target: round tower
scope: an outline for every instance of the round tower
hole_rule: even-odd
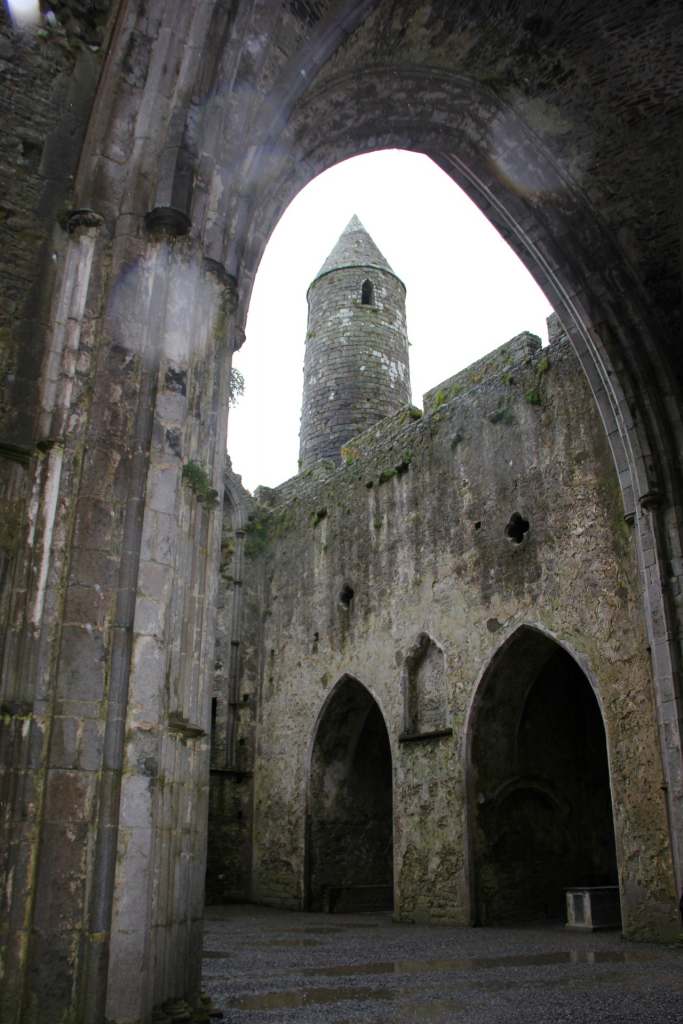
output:
[[[405,310],[405,288],[355,214],[308,289],[308,319],[304,367],[304,381],[300,436],[300,468],[305,468],[323,458],[341,462],[341,448],[353,437],[408,404],[411,398]]]

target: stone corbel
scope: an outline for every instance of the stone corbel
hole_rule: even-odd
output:
[[[179,734],[183,740],[194,740],[203,738],[207,735],[206,731],[200,726],[190,722],[181,715],[170,713],[167,722],[169,731]]]
[[[160,206],[154,208],[145,215],[145,227],[149,234],[156,236],[177,237],[187,235],[191,226],[191,221],[187,214],[180,210],[169,206]]]

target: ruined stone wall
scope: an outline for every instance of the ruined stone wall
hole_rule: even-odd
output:
[[[0,203],[0,441],[30,448],[33,443],[46,322],[49,312],[46,302],[56,265],[63,256],[75,172],[104,54],[109,25],[118,4],[105,0],[92,4],[71,0],[50,4],[55,18],[38,29],[13,27],[4,3],[0,9],[0,177],[3,187]]]
[[[107,16],[105,0],[54,2],[57,24],[25,44],[3,30],[3,247],[3,309],[11,322],[3,407],[12,458],[0,483],[27,547],[27,560],[3,569],[14,593],[3,653],[3,822],[2,989],[0,1014],[21,1023],[64,1018],[150,1019],[153,1005],[198,994],[214,594],[220,546],[220,511],[209,498],[222,483],[227,367],[232,345],[240,341],[254,273],[273,226],[292,195],[318,171],[354,153],[397,144],[431,153],[474,198],[532,269],[565,318],[602,413],[638,536],[674,848],[680,849],[680,518],[679,222],[675,201],[679,152],[672,124],[681,105],[680,2],[663,0],[655,11],[638,3],[558,4],[529,19],[514,5],[353,0],[277,4],[170,0],[110,5],[121,12],[105,63],[89,25]],[[646,891],[656,912],[659,895],[652,880],[667,871],[646,741],[632,758],[645,795],[619,804],[622,863],[631,907]],[[618,765],[626,763],[646,712],[633,660],[610,692],[630,727],[609,737]],[[422,768],[449,818],[452,747],[443,736]],[[267,887],[288,899],[299,853],[283,844],[277,877],[269,854]],[[276,640],[245,661],[245,680],[275,680]],[[376,467],[388,513],[402,500],[398,485],[405,459]],[[623,657],[639,656],[635,613],[624,633]],[[452,650],[437,638],[453,713]],[[337,606],[304,594],[301,611],[326,610],[332,625]],[[467,682],[476,674],[476,630],[463,662]],[[349,536],[348,553],[362,555],[374,533]],[[63,206],[92,207],[96,215],[61,221]],[[84,149],[82,129],[99,72],[98,96]],[[315,670],[338,670],[327,638]],[[419,869],[419,855],[410,847],[400,861]],[[343,539],[327,582],[337,583]],[[77,163],[79,184],[72,202],[68,181]],[[312,516],[322,525],[324,503],[313,498]],[[375,499],[359,487],[356,508]],[[17,543],[11,519],[3,546]],[[310,709],[294,706],[304,727]],[[289,800],[271,806],[286,815]]]
[[[48,346],[51,290],[57,269],[65,258],[69,233],[78,227],[71,218],[74,175],[108,39],[118,4],[105,0],[90,5],[76,0],[62,0],[51,5],[54,17],[39,28],[13,25],[5,3],[0,8],[0,243],[0,523],[0,667],[6,667],[6,641],[12,609],[11,589],[22,591],[26,584],[26,568],[21,555],[29,533],[31,514],[29,503],[34,465],[45,460],[51,439],[39,414],[49,405],[49,396],[41,392],[40,381]],[[28,698],[13,694],[9,705]],[[55,366],[48,375],[54,385]]]
[[[255,503],[235,473],[228,471],[226,475],[220,570],[220,585],[217,596],[216,641],[212,702],[206,900],[209,904],[248,900],[251,890],[251,859],[253,730],[255,707],[252,691],[244,677],[243,665],[248,664],[260,633],[245,636],[243,626],[246,617],[258,622],[259,592],[254,577],[244,578],[245,527]]]
[[[342,468],[319,465],[269,495],[271,508],[263,508],[247,530],[260,538],[246,569],[260,576],[266,588],[255,772],[254,897],[265,902],[298,907],[303,899],[306,792],[315,723],[328,693],[345,673],[360,681],[376,699],[387,723],[393,756],[395,910],[402,918],[471,921],[466,728],[479,679],[500,645],[525,623],[563,643],[593,681],[605,720],[625,929],[629,935],[671,933],[677,925],[646,637],[639,605],[633,534],[624,519],[612,461],[586,382],[565,339],[542,351],[527,339],[519,362],[519,341],[499,351],[497,371],[448,395],[449,382],[426,416],[407,409],[350,442]],[[430,710],[426,728],[406,731],[411,677],[419,682],[421,658],[432,690],[445,685],[445,712],[439,729]],[[518,544],[510,524],[515,514],[530,525]]]
[[[45,351],[50,289],[66,246],[74,174],[106,46],[106,41],[117,4],[104,0],[94,5],[71,0],[52,4],[55,18],[38,29],[13,26],[6,5],[0,6],[0,179],[3,183],[0,204],[0,518],[5,524],[0,533],[0,635],[4,637],[9,609],[8,588],[21,570],[16,561],[28,529],[29,460],[45,454],[34,446],[42,439],[37,416],[41,403],[39,382]]]

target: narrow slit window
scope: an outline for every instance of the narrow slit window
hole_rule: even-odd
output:
[[[362,283],[361,296],[361,304],[366,305],[374,305],[374,288],[372,283],[368,278]]]
[[[211,705],[211,742],[212,748],[215,744],[216,736],[217,714],[217,698],[212,698]]]

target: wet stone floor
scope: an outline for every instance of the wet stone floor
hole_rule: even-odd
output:
[[[577,1024],[683,1024],[683,947],[627,943],[615,932],[587,934],[567,931],[561,927],[468,929],[443,926],[425,926],[394,923],[390,914],[305,914],[250,906],[208,907],[204,943],[204,988],[228,1021],[237,1024],[350,1024],[357,1021],[367,1024],[447,1024],[451,1022],[498,1024],[571,1022]]]

